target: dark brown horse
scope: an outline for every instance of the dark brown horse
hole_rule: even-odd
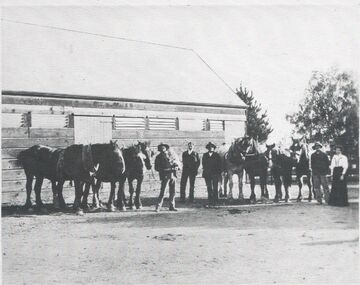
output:
[[[58,166],[58,188],[59,198],[62,198],[62,187],[65,180],[73,179],[75,186],[75,198],[73,206],[78,213],[82,213],[82,206],[86,207],[85,202],[81,203],[81,199],[83,195],[83,186],[85,183],[85,193],[88,193],[90,185],[94,185],[94,176],[97,176],[104,181],[112,183],[112,191],[115,192],[115,182],[116,182],[122,179],[125,165],[121,149],[119,147],[116,142],[109,141],[111,142],[108,144],[100,144],[86,145],[78,144],[67,147],[59,159]]]
[[[305,184],[304,177],[308,178],[306,183],[307,183],[309,190],[308,201],[310,202],[312,199],[313,186],[312,185],[312,177],[310,167],[310,160],[309,147],[306,141],[305,137],[300,139],[296,139],[292,138],[292,144],[290,148],[293,154],[297,159],[296,166],[296,179],[299,187],[299,191],[297,199],[299,203],[302,199],[302,186]],[[315,198],[315,191],[314,196]]]
[[[249,147],[246,153],[245,157],[244,168],[250,179],[251,194],[250,197],[250,203],[256,203],[256,196],[254,191],[255,185],[255,177],[257,176],[260,178],[261,196],[262,199],[268,199],[269,197],[267,186],[267,174],[269,163],[269,161],[265,154],[259,152],[257,141],[256,142],[252,137],[249,142]]]
[[[64,199],[60,200],[60,205],[58,204],[57,193],[57,164],[60,156],[64,153],[64,149],[50,147],[42,145],[35,145],[25,150],[20,152],[18,156],[18,159],[23,167],[26,177],[26,202],[24,207],[28,209],[28,208],[32,207],[31,199],[32,185],[34,178],[36,180],[34,188],[36,196],[36,205],[40,210],[44,206],[41,199],[41,189],[43,182],[44,178],[51,180],[53,194],[54,198],[54,205],[56,208],[61,207],[65,207]]]
[[[275,144],[270,145],[266,145],[267,149],[264,154],[268,159],[272,177],[273,177],[275,186],[276,193],[274,198],[274,202],[279,202],[282,198],[282,185],[284,186],[285,192],[285,202],[288,202],[290,198],[289,193],[289,188],[291,187],[292,177],[292,168],[296,165],[296,161],[290,153],[288,154],[278,149],[275,149]]]
[[[128,205],[131,210],[135,204],[136,209],[140,209],[142,206],[140,195],[141,193],[141,187],[146,169],[149,170],[152,168],[151,159],[153,153],[150,148],[150,142],[139,142],[131,146],[123,149],[124,158],[126,166],[125,176],[126,178],[119,184],[118,197],[118,206],[121,210],[125,210],[125,204],[126,204],[124,191],[125,181],[127,177],[129,186],[129,190],[130,196]],[[137,181],[135,189],[134,187],[134,183],[135,179]],[[135,191],[135,202],[134,199],[134,189]]]

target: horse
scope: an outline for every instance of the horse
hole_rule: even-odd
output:
[[[289,187],[291,187],[292,177],[292,170],[295,165],[296,161],[291,153],[287,154],[279,149],[274,149],[276,144],[268,145],[266,143],[266,150],[264,154],[268,159],[272,177],[273,177],[275,186],[276,193],[274,199],[275,203],[279,202],[282,198],[282,191],[281,189],[283,183],[285,192],[285,202],[288,202],[290,198],[289,195]]]
[[[57,198],[57,165],[59,158],[65,150],[61,148],[54,148],[42,145],[35,145],[20,152],[17,157],[21,165],[23,166],[26,177],[26,202],[23,208],[28,209],[32,207],[31,199],[32,185],[34,178],[36,179],[34,188],[36,196],[36,205],[38,209],[43,209],[44,205],[41,199],[41,189],[44,178],[50,180],[52,185],[52,190],[54,198],[54,204],[55,208],[65,208],[66,206],[65,202],[62,198],[59,205]]]
[[[261,199],[269,199],[269,196],[267,188],[267,177],[269,162],[268,158],[266,157],[264,153],[260,153],[258,147],[258,142],[251,138],[249,143],[250,145],[247,150],[245,154],[244,168],[250,179],[251,194],[250,197],[250,203],[256,203],[256,196],[254,191],[255,185],[255,176],[259,176],[260,180],[261,194]]]
[[[307,143],[305,137],[298,139],[292,138],[292,144],[290,148],[293,154],[297,159],[296,166],[296,180],[299,186],[299,190],[297,200],[299,203],[302,199],[302,187],[305,183],[304,182],[304,176],[308,177],[307,178],[307,184],[309,188],[309,192],[308,201],[311,202],[312,198],[312,192],[314,191],[312,185],[312,176],[310,168],[310,160],[309,147]],[[315,191],[314,196],[315,198]]]
[[[141,187],[144,177],[145,169],[151,170],[152,166],[151,159],[153,153],[150,148],[150,142],[139,142],[138,143],[128,147],[122,149],[124,157],[126,168],[124,175],[124,179],[119,183],[118,196],[117,204],[120,210],[126,210],[125,206],[126,204],[124,189],[126,179],[128,180],[130,197],[129,198],[129,208],[132,210],[135,204],[136,209],[141,209],[142,205],[140,195],[141,191]],[[135,202],[133,197],[134,193],[134,187],[133,183],[135,179],[137,181],[135,193]]]
[[[220,149],[219,154],[221,158],[222,162],[222,174],[220,177],[220,197],[227,197],[227,184],[229,181],[229,196],[231,200],[233,197],[233,191],[232,193],[233,185],[233,175],[237,174],[238,178],[239,196],[239,200],[243,200],[243,182],[242,184],[244,167],[245,153],[249,145],[249,140],[248,136],[243,138],[237,138],[230,146],[227,151],[224,148]],[[224,180],[224,186],[222,186],[223,182]],[[224,189],[224,195],[223,192],[223,187]]]
[[[74,210],[79,214],[83,213],[82,207],[87,206],[87,199],[81,200],[83,193],[83,186],[85,183],[85,195],[87,195],[89,190],[90,185],[94,185],[94,177],[98,176],[100,181],[102,179],[112,184],[112,188],[111,192],[115,192],[115,183],[121,179],[125,170],[125,164],[121,149],[119,147],[116,142],[110,141],[110,144],[92,144],[88,145],[76,144],[65,148],[63,155],[59,158],[58,167],[58,193],[60,200],[62,197],[62,187],[65,180],[73,180],[75,187],[75,198],[73,206]],[[110,208],[113,201],[110,199]]]

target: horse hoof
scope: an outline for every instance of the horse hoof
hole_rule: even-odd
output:
[[[109,212],[115,212],[116,209],[114,209],[116,208],[112,205],[108,207]]]
[[[308,202],[311,202],[312,200],[312,198],[310,196],[308,199]]]
[[[142,206],[137,206],[136,208],[137,210],[141,210],[142,208]]]
[[[82,209],[78,209],[77,211],[76,209],[76,215],[83,216],[84,215],[84,211]]]
[[[126,211],[126,207],[124,206],[122,207],[120,207],[120,211],[125,212]]]
[[[40,207],[38,210],[40,214],[45,214],[45,215],[49,214],[49,211],[45,208],[44,207]]]
[[[273,200],[275,204],[276,203],[279,203],[279,198],[278,200],[277,198]]]

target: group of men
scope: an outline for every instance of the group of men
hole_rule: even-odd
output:
[[[169,211],[177,211],[175,204],[175,187],[176,171],[180,169],[180,163],[178,159],[171,157],[176,154],[168,150],[170,149],[168,144],[161,143],[158,147],[159,153],[155,160],[155,170],[159,172],[161,184],[160,193],[156,207],[156,212],[160,211],[163,201],[166,187],[169,183]],[[311,155],[310,162],[310,170],[312,174],[314,190],[319,203],[322,204],[323,198],[328,202],[330,193],[329,189],[327,176],[330,168],[330,161],[327,155],[322,150],[322,145],[317,142],[312,148],[316,151]],[[210,141],[206,146],[207,152],[203,154],[202,161],[203,171],[202,175],[205,180],[207,188],[209,205],[215,205],[218,201],[218,184],[222,169],[222,164],[220,156],[215,150],[217,146]],[[182,174],[180,184],[180,201],[185,203],[186,197],[186,186],[189,179],[190,183],[189,200],[191,204],[194,200],[194,193],[195,181],[200,164],[200,156],[194,149],[194,144],[189,141],[187,150],[182,153]],[[347,167],[344,167],[345,174]]]
[[[169,211],[177,211],[175,204],[175,187],[176,171],[180,169],[180,162],[176,158],[174,153],[169,150],[170,148],[168,144],[161,143],[158,147],[159,154],[157,156],[155,160],[155,170],[159,172],[161,184],[160,193],[156,207],[156,211],[159,212],[163,202],[166,187],[169,183]],[[218,153],[216,151],[215,153],[216,145],[210,141],[206,146],[208,152],[204,154],[202,158],[203,174],[207,187],[209,203],[215,205],[218,199],[218,187],[219,177],[221,173],[221,159]],[[189,141],[187,150],[182,153],[182,173],[180,185],[180,200],[185,203],[186,197],[186,186],[188,180],[190,182],[189,199],[190,204],[194,201],[194,193],[195,181],[200,165],[200,156],[194,149],[194,144]]]

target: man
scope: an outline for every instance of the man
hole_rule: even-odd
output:
[[[181,178],[180,187],[180,198],[181,202],[185,202],[186,194],[186,187],[187,181],[189,178],[190,182],[189,201],[191,204],[194,200],[194,188],[196,176],[198,172],[198,169],[200,165],[200,160],[199,155],[198,153],[194,151],[194,146],[192,142],[188,142],[188,150],[184,151],[182,155],[183,170]]]
[[[204,154],[202,159],[203,171],[203,177],[206,183],[208,194],[208,199],[209,205],[215,205],[218,201],[218,186],[219,178],[221,174],[221,159],[219,155],[215,150],[217,146],[211,142],[206,145],[206,149],[208,149],[208,152]]]
[[[314,189],[316,196],[317,201],[322,205],[322,200],[325,193],[325,202],[328,203],[329,195],[329,189],[328,184],[327,175],[329,171],[330,162],[328,157],[325,153],[321,151],[322,143],[316,142],[312,148],[316,151],[311,155],[310,168],[312,172],[313,179]],[[324,191],[320,190],[322,185],[323,190]]]
[[[169,211],[178,211],[175,207],[175,185],[176,171],[179,166],[177,162],[170,156],[169,151],[169,145],[162,143],[158,146],[158,151],[160,152],[157,156],[155,160],[155,170],[159,172],[160,179],[161,183],[160,195],[159,196],[158,201],[155,212],[159,212],[163,203],[164,195],[167,184],[169,184]]]

